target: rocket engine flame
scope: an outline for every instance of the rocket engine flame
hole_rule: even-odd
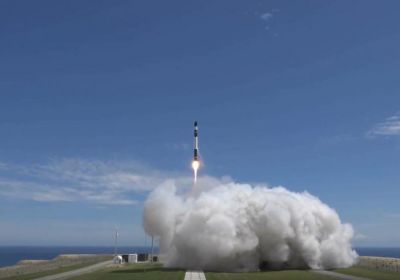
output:
[[[194,160],[192,161],[192,165],[194,176],[194,183],[198,182],[197,181],[197,173],[200,166],[200,162],[198,160]]]

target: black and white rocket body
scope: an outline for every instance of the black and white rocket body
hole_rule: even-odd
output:
[[[198,130],[197,121],[195,121],[194,124],[194,152],[193,159],[194,161],[198,161],[199,160],[198,143]]]

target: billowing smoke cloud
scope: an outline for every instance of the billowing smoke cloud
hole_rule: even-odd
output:
[[[257,270],[261,267],[273,269],[288,268],[300,268],[325,269],[350,266],[356,262],[357,255],[351,248],[350,242],[353,235],[353,230],[350,224],[342,224],[336,212],[317,198],[307,193],[297,193],[291,192],[282,187],[271,188],[221,181],[211,178],[201,178],[196,188],[203,190],[196,194],[186,195],[179,195],[174,181],[169,181],[152,192],[145,204],[144,213],[144,226],[148,234],[160,237],[160,248],[166,259],[166,266],[193,269],[225,271],[236,271]]]

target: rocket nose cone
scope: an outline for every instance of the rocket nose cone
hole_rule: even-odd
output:
[[[194,121],[194,126],[197,126],[197,121]]]

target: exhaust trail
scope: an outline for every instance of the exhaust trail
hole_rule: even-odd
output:
[[[200,166],[199,154],[198,123],[194,121],[194,151],[192,164],[194,183],[189,196],[182,192],[183,182],[179,178],[167,180],[152,192],[145,203],[143,214],[143,225],[148,235],[160,237],[160,251],[165,257],[165,266],[194,270],[235,271],[253,271],[261,269],[278,269],[297,268],[330,269],[350,266],[356,263],[358,256],[351,246],[351,241],[354,235],[352,225],[343,223],[335,211],[316,197],[306,192],[300,193],[292,192],[280,186],[272,188],[262,185],[253,185],[235,182],[225,177],[220,179],[208,176],[197,177]]]
[[[261,269],[280,269],[295,268],[328,269],[348,267],[356,263],[358,256],[352,248],[353,229],[350,224],[342,223],[336,211],[307,192],[298,193],[279,187],[270,188],[264,185],[253,185],[205,176],[198,179],[196,186],[199,194],[187,196],[181,192],[182,186],[180,180],[170,180],[153,191],[145,202],[143,216],[144,227],[148,235],[160,236],[160,249],[165,258],[165,266],[194,270],[237,271],[255,271]]]

